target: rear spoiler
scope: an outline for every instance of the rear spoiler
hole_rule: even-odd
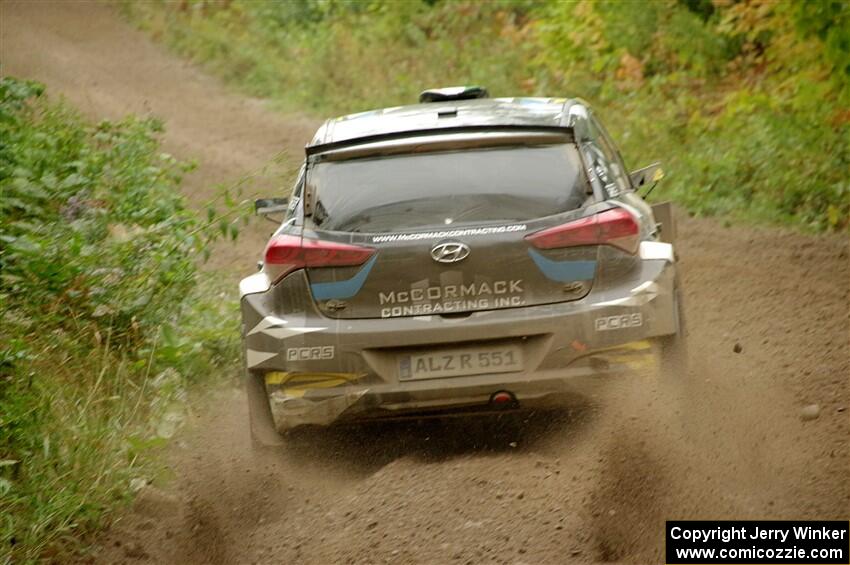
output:
[[[434,136],[443,136],[455,134],[498,133],[522,134],[522,133],[551,135],[572,138],[573,128],[557,126],[501,125],[494,125],[490,126],[470,126],[442,127],[402,131],[360,137],[322,144],[309,145],[304,149],[308,159],[317,155],[343,149],[384,142],[401,141],[409,141],[409,146],[415,147],[421,145],[422,139]],[[540,138],[540,135],[534,137]]]

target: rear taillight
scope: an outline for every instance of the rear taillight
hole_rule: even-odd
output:
[[[291,235],[280,235],[271,239],[265,248],[264,261],[274,273],[273,279],[277,280],[293,271],[303,268],[334,267],[355,266],[363,264],[375,253],[376,249],[334,242],[306,239]]]
[[[616,208],[561,225],[550,228],[528,235],[525,239],[534,246],[541,249],[549,249],[591,245],[610,245],[633,254],[637,251],[639,244],[639,226],[633,215],[624,209]]]

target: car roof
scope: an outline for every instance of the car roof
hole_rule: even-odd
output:
[[[473,127],[563,127],[564,110],[572,101],[565,98],[527,98],[489,98],[426,103],[379,109],[329,119],[321,126],[307,147],[308,153],[321,151],[320,146],[352,142],[358,139],[397,134],[408,132],[420,134],[424,131]]]

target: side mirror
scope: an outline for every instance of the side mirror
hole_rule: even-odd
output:
[[[255,213],[268,219],[273,222],[278,223],[279,221],[271,217],[271,215],[279,213],[285,213],[288,208],[289,198],[267,198],[265,199],[257,199],[254,203]]]
[[[629,175],[632,186],[636,190],[648,185],[653,185],[659,181],[664,177],[664,173],[659,162],[657,162],[632,172]]]

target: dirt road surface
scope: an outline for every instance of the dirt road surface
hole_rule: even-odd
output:
[[[133,508],[101,537],[90,560],[100,563],[520,563],[661,562],[664,519],[846,519],[850,505],[850,347],[848,343],[849,246],[845,237],[811,237],[774,229],[724,228],[717,221],[681,218],[680,247],[693,368],[688,380],[671,385],[647,375],[613,382],[598,396],[575,398],[564,411],[527,417],[382,425],[304,436],[278,452],[255,455],[249,446],[245,400],[239,390],[224,389],[193,411],[192,421],[168,454],[173,480],[162,488],[145,487]],[[261,168],[283,149],[296,156],[316,125],[315,119],[274,114],[261,101],[245,98],[169,54],[123,22],[110,8],[96,4],[0,3],[0,57],[3,73],[41,80],[91,117],[117,117],[129,112],[158,115],[167,122],[166,148],[180,157],[198,159],[200,169],[186,183],[187,196],[198,205],[215,195],[214,187]],[[219,251],[218,265],[237,276],[250,272],[266,229],[257,227],[234,247]],[[802,419],[801,408],[817,404],[818,418]],[[278,182],[271,172],[258,182]]]

